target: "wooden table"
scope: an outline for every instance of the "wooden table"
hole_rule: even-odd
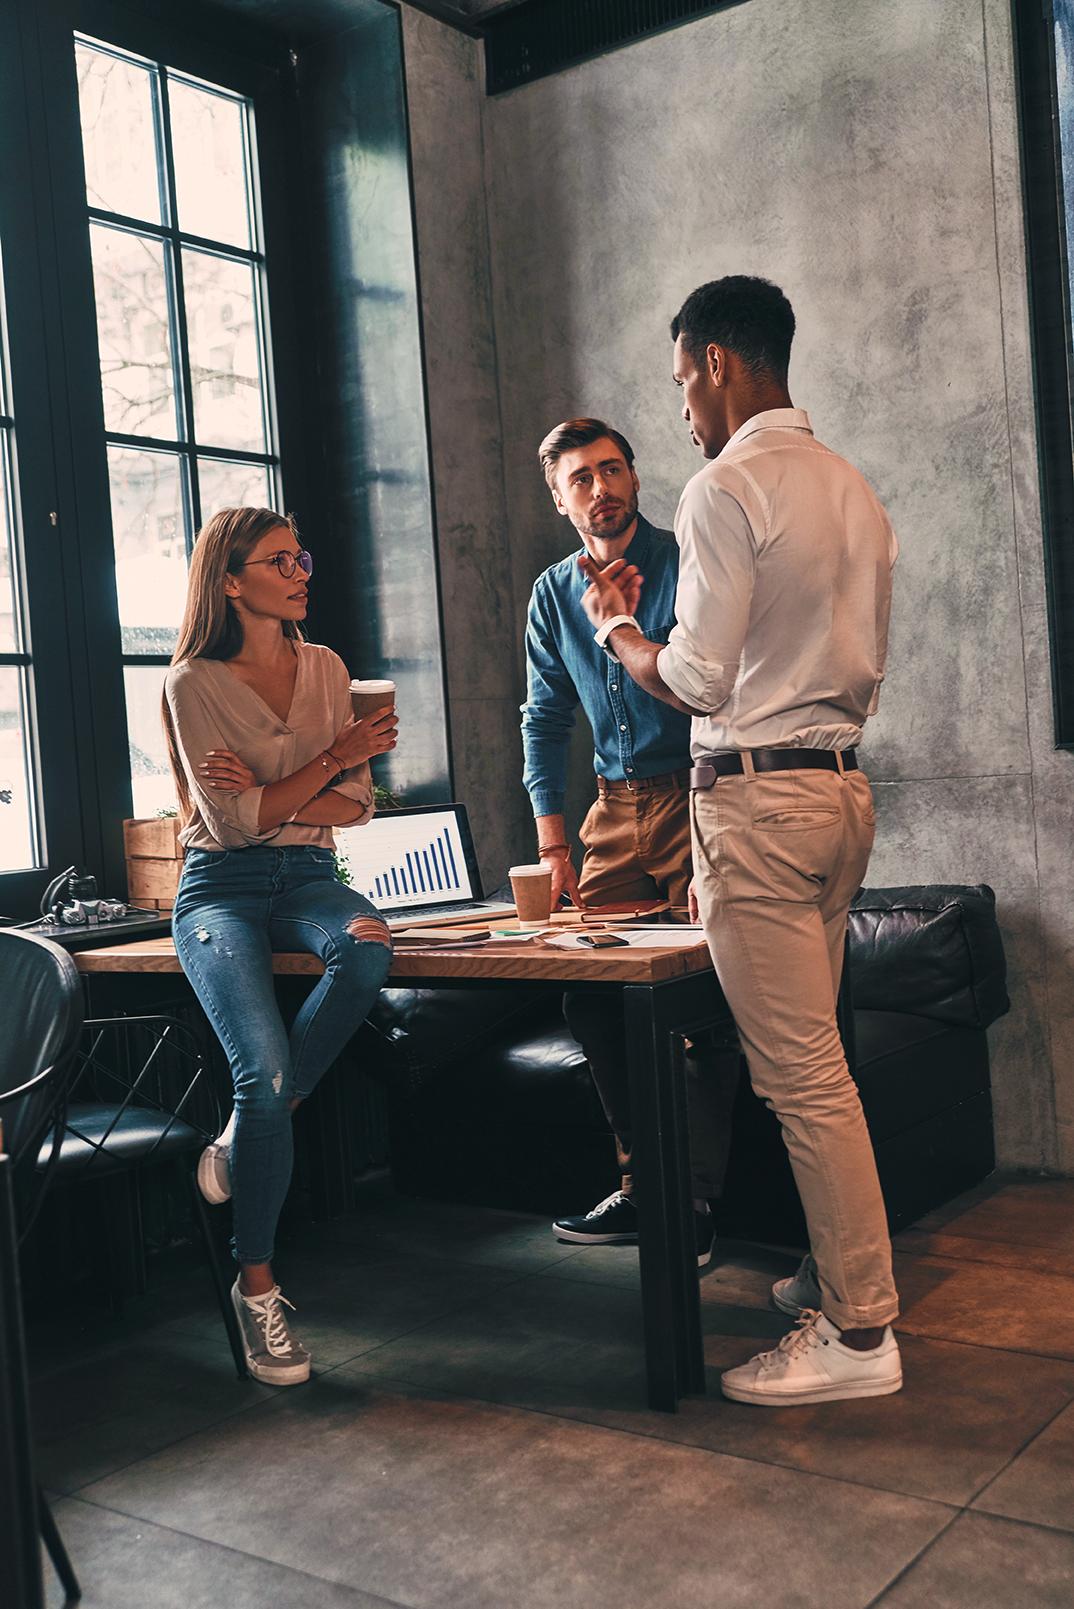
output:
[[[705,1390],[693,1212],[691,1200],[683,1039],[727,1019],[727,1009],[714,977],[707,948],[701,938],[687,949],[629,947],[586,952],[510,941],[453,950],[438,947],[397,949],[388,982],[434,988],[544,983],[558,991],[577,984],[621,997],[628,1051],[632,1114],[643,1211],[639,1213],[641,1289],[649,1405],[674,1412],[680,1395]],[[75,952],[76,967],[89,977],[102,974],[175,974],[181,971],[171,938],[155,938]],[[319,959],[302,953],[275,953],[273,962],[276,975],[317,976],[323,969]]]

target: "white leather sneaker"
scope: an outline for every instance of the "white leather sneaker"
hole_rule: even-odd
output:
[[[769,1406],[798,1405],[850,1398],[881,1396],[899,1391],[903,1382],[898,1344],[890,1327],[885,1328],[879,1347],[863,1352],[845,1346],[840,1339],[840,1331],[818,1311],[804,1310],[795,1329],[786,1335],[775,1350],[758,1354],[743,1365],[722,1374],[722,1393],[733,1400]]]
[[[817,1311],[821,1310],[821,1296],[815,1263],[811,1254],[806,1254],[794,1275],[776,1282],[771,1288],[771,1297],[774,1304],[780,1311],[795,1317],[807,1309]]]

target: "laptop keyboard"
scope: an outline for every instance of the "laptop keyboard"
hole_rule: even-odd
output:
[[[386,921],[395,926],[417,923],[428,918],[457,916],[461,919],[472,918],[479,921],[484,917],[501,916],[511,911],[511,905],[493,902],[467,902],[456,907],[443,904],[411,907],[406,910],[388,913]]]

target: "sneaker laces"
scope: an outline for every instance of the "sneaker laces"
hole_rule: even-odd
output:
[[[776,1349],[760,1354],[758,1360],[762,1367],[771,1369],[790,1361],[798,1355],[820,1345],[827,1345],[827,1339],[817,1334],[817,1325],[821,1315],[820,1311],[804,1308],[797,1319],[795,1327],[782,1338]]]
[[[292,1349],[292,1339],[281,1307],[285,1306],[296,1312],[294,1305],[283,1295],[277,1286],[263,1296],[249,1298],[243,1293],[243,1300],[262,1326],[266,1349],[270,1355],[279,1357],[288,1355]]]
[[[629,1200],[621,1190],[614,1192],[597,1205],[586,1214],[587,1219],[597,1218],[621,1203]]]

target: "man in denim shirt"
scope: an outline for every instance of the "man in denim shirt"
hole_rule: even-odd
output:
[[[540,858],[552,867],[554,903],[565,891],[576,905],[662,899],[685,908],[692,869],[689,816],[689,717],[645,692],[621,672],[617,659],[595,640],[580,600],[588,584],[575,552],[544,572],[535,583],[530,603],[526,637],[528,693],[523,713],[524,779],[535,812]],[[644,587],[630,603],[645,636],[666,643],[674,622],[679,555],[672,533],[654,527],[638,513],[638,482],[632,449],[624,436],[600,420],[582,417],[558,425],[542,442],[538,454],[558,512],[576,526],[588,557],[602,566],[622,557],[644,576]],[[617,1145],[622,1187],[583,1216],[556,1219],[552,1229],[559,1239],[580,1244],[635,1243],[638,1216],[633,1200],[629,1099],[625,1038],[620,1011],[606,996],[580,990],[568,993],[563,1004],[568,1024],[585,1052]],[[714,1235],[707,1201],[722,1191],[738,1056],[718,1056],[705,1045],[687,1056],[692,1164],[699,1266],[708,1260]],[[580,702],[592,728],[598,795],[580,831],[584,852],[580,878],[574,867],[563,816],[569,737]]]

